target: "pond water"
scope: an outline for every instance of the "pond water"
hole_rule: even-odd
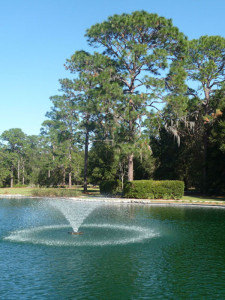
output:
[[[225,299],[225,210],[221,208],[214,208],[186,206],[173,206],[96,203],[73,202],[68,200],[26,199],[0,199],[0,299],[119,299]],[[85,233],[78,236],[67,234],[75,228]]]

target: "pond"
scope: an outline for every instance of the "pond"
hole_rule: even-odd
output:
[[[221,208],[186,206],[141,205],[131,204],[118,204],[98,202],[75,202],[71,200],[55,199],[0,199],[0,266],[1,274],[0,299],[136,299],[224,299],[225,295],[225,210]],[[67,233],[76,230],[82,231],[83,235],[71,235]]]

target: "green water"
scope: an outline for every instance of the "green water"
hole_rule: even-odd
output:
[[[67,233],[71,227],[64,215],[58,210],[54,209],[47,200],[11,199],[0,199],[0,299],[119,299],[225,299],[225,210],[217,208],[148,206],[134,205],[103,204],[98,206],[88,215],[79,229],[85,233],[80,236],[72,236]]]

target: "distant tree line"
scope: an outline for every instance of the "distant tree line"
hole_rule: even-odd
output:
[[[92,26],[86,33],[88,45],[100,51],[88,52],[81,50],[75,52],[65,63],[65,67],[72,75],[72,79],[60,79],[61,88],[58,95],[51,97],[52,108],[46,115],[47,119],[43,122],[40,136],[27,136],[18,128],[5,131],[1,136],[0,159],[0,186],[8,186],[30,184],[45,186],[71,186],[78,183],[83,184],[86,193],[88,183],[98,184],[103,180],[119,179],[123,181],[137,179],[178,179],[184,181],[186,188],[195,188],[204,193],[225,194],[225,38],[218,36],[203,36],[198,39],[190,40],[173,25],[172,20],[142,11],[137,11],[130,14],[114,15],[104,22]]]

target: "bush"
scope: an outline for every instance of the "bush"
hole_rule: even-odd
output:
[[[21,183],[20,184],[16,184],[15,183],[14,188],[25,188],[29,186]]]
[[[82,192],[72,189],[68,189],[62,188],[64,189],[56,188],[57,189],[51,188],[41,188],[39,189],[35,189],[31,191],[32,196],[39,197],[75,197],[80,195],[81,193]]]
[[[111,195],[115,195],[122,192],[122,182],[118,180],[110,180],[106,181],[103,181],[101,182],[99,188],[100,186],[100,193],[103,194]]]
[[[184,194],[184,183],[181,181],[171,181],[167,180],[163,181],[143,180],[139,180],[141,181],[137,181],[127,182],[124,186],[124,197],[129,198],[155,199],[181,199]]]

